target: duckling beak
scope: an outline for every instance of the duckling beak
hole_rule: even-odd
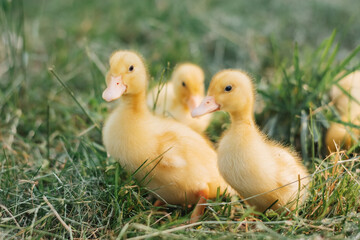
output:
[[[187,105],[190,111],[192,111],[199,105],[200,105],[202,98],[203,97],[196,95],[194,95],[190,97],[187,102]]]
[[[215,98],[211,96],[208,96],[204,98],[200,105],[191,112],[191,114],[193,118],[202,116],[206,114],[220,110],[220,105],[215,102]]]
[[[110,102],[117,99],[121,97],[125,91],[126,91],[127,87],[123,82],[121,76],[116,77],[112,76],[111,75],[111,79],[107,87],[104,91],[102,95],[102,97],[105,101]]]

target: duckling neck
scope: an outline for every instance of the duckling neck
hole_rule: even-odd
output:
[[[231,122],[232,122],[232,126],[236,126],[240,124],[241,125],[246,124],[244,125],[254,126],[255,124],[253,113],[252,115],[251,112],[239,113],[241,112],[230,112]]]
[[[176,96],[173,100],[172,105],[174,107],[180,107],[182,111],[188,112],[190,111],[187,104],[184,101],[177,97]]]
[[[125,95],[122,97],[122,101],[120,106],[122,110],[129,111],[133,114],[144,114],[149,113],[149,111],[146,104],[146,97],[144,93],[139,93],[137,94],[133,94]]]
[[[187,104],[186,103],[181,95],[177,94],[176,91],[175,87],[173,87],[173,90],[175,94],[174,93],[174,97],[171,100],[171,104],[173,108],[180,107],[182,111],[190,111]]]

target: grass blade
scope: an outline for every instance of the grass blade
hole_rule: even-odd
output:
[[[349,56],[345,58],[337,68],[335,68],[334,72],[339,72],[343,69],[344,69],[347,64],[360,52],[360,45],[355,48],[355,49]]]
[[[49,68],[50,73],[56,78],[56,79],[64,88],[76,103],[82,111],[95,126],[97,130],[101,133],[101,130],[98,123],[97,124],[83,107],[77,99],[74,94],[71,90],[61,79],[58,75],[53,68]]]

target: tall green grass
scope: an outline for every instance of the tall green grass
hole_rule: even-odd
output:
[[[261,123],[269,135],[279,140],[290,144],[301,151],[303,157],[307,160],[310,158],[314,159],[316,156],[325,157],[326,150],[326,146],[322,146],[324,141],[323,137],[331,121],[339,121],[339,116],[336,109],[330,104],[329,93],[331,87],[336,84],[341,78],[354,71],[360,68],[359,60],[357,60],[360,49],[360,45],[351,52],[345,58],[338,60],[339,43],[335,43],[336,30],[330,37],[322,42],[319,47],[303,60],[299,55],[299,49],[297,44],[295,44],[292,62],[282,62],[273,77],[263,89],[259,89],[259,94],[263,97],[265,104],[261,118]]]

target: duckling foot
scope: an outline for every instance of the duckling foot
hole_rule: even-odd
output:
[[[203,214],[205,209],[206,205],[202,205],[205,204],[207,201],[208,195],[208,191],[201,191],[197,194],[201,197],[200,198],[194,209],[192,215],[191,213],[190,223],[194,223],[198,221]]]
[[[155,201],[154,205],[155,207],[159,207],[165,205],[165,201],[164,203],[163,201],[158,199],[158,200]]]

